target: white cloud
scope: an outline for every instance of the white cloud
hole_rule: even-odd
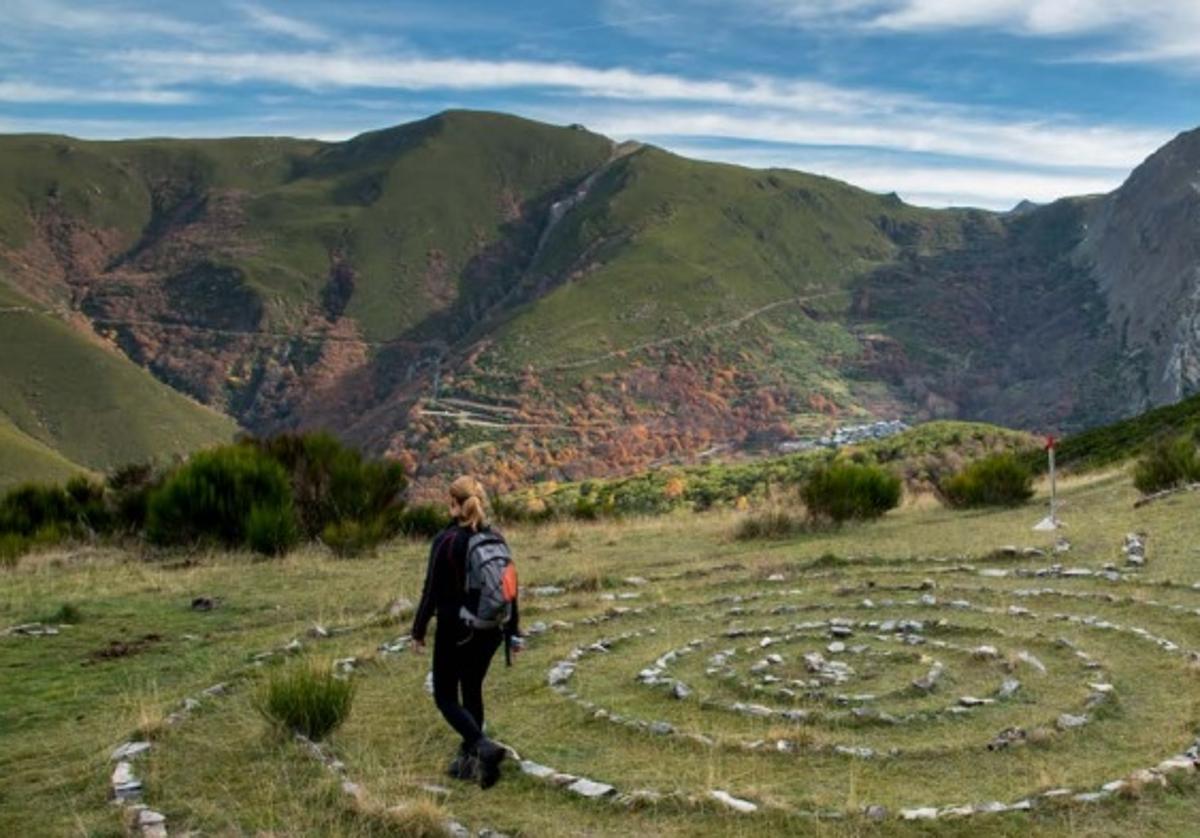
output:
[[[0,81],[0,102],[17,103],[120,103],[154,105],[175,105],[196,102],[196,97],[188,92],[142,87],[135,87],[122,89],[102,88],[77,88],[18,81]]]
[[[321,28],[306,21],[286,16],[259,5],[250,3],[237,4],[238,10],[244,15],[252,26],[263,31],[279,34],[302,41],[318,42],[330,40],[330,36]]]
[[[119,33],[125,35],[135,32],[142,32],[187,37],[200,33],[205,28],[194,23],[155,13],[136,10],[120,4],[106,3],[93,3],[84,5],[53,0],[6,0],[4,12],[5,24],[88,34]]]
[[[1072,59],[1085,62],[1157,63],[1200,66],[1200,45],[1196,34],[1200,29],[1200,3],[1195,0],[756,0],[759,4],[793,23],[807,27],[864,29],[885,32],[919,33],[967,29],[996,30],[1024,36],[1047,38],[1092,38],[1105,41],[1101,48],[1073,54]]]
[[[1045,0],[899,0],[877,4],[878,11],[870,25],[897,30],[947,29],[977,27],[1000,28],[1020,33],[1043,36],[1075,35],[1106,31],[1129,26],[1161,31],[1164,26],[1200,21],[1200,7],[1190,0]]]
[[[727,138],[807,145],[887,149],[1042,166],[1113,168],[1128,171],[1170,137],[1163,133],[1103,127],[1086,127],[1012,120],[963,118],[957,115],[900,115],[887,119],[869,118],[853,121],[824,121],[798,118],[792,115],[721,112],[665,111],[660,109],[653,112],[601,115],[588,123],[596,129],[622,138],[648,134]]]
[[[1129,172],[1118,170],[1087,173],[1023,169],[1016,167],[934,166],[910,158],[884,161],[862,153],[835,153],[803,148],[764,148],[734,144],[720,145],[699,145],[668,140],[662,145],[683,156],[727,162],[759,168],[786,168],[828,176],[877,193],[896,192],[908,202],[928,206],[968,206],[1005,210],[1022,200],[1044,203],[1063,197],[1108,192],[1120,185]]]
[[[571,121],[585,121],[618,136],[662,134],[740,138],[799,144],[885,148],[1028,164],[1131,168],[1167,138],[1164,133],[1111,126],[1083,126],[1064,121],[1034,120],[1019,115],[991,113],[890,92],[841,87],[815,82],[753,77],[737,81],[709,80],[615,68],[598,68],[562,63],[377,57],[334,52],[214,52],[134,51],[117,56],[118,62],[160,82],[266,82],[310,89],[359,88],[415,90],[514,90],[570,91],[591,100],[632,102],[626,108],[597,110],[596,101],[576,104]]]

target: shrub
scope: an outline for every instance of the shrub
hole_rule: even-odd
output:
[[[1134,485],[1143,495],[1194,482],[1200,482],[1200,457],[1195,440],[1188,435],[1160,440],[1150,447],[1137,463],[1134,469]]]
[[[448,511],[443,505],[427,503],[405,507],[398,517],[398,528],[400,532],[411,538],[426,538],[434,536],[448,525],[451,519]]]
[[[878,518],[899,504],[901,496],[901,480],[879,466],[845,463],[836,463],[817,469],[802,486],[801,495],[810,515],[815,519],[824,519],[839,523],[848,520],[866,520]]]
[[[366,460],[359,451],[342,445],[333,435],[323,433],[283,434],[267,439],[249,440],[246,444],[262,452],[280,464],[289,475],[298,523],[308,538],[319,537],[329,525],[348,520],[363,522],[377,520],[399,524],[397,519],[379,517],[400,509],[399,498],[406,485],[403,467],[396,462]]]
[[[332,550],[335,555],[342,558],[358,556],[387,539],[387,530],[379,520],[365,522],[347,520],[328,524],[321,534],[321,541]]]
[[[294,514],[290,505],[260,505],[253,506],[246,520],[246,545],[256,552],[269,556],[276,556],[285,554],[296,545],[299,539],[299,532],[296,525]]]
[[[747,540],[785,538],[804,530],[804,521],[783,510],[771,510],[747,515],[739,521],[734,532],[734,537],[739,540]]]
[[[256,508],[262,510],[291,511],[291,491],[286,474],[280,464],[249,446],[233,445],[199,453],[168,477],[162,486],[150,493],[147,506],[146,535],[151,542],[159,544],[183,544],[212,539],[228,547],[242,546],[247,540],[249,518]],[[260,523],[265,528],[267,513],[259,511]]]
[[[975,461],[959,472],[941,482],[939,489],[949,505],[956,508],[965,508],[991,506],[1015,506],[1025,503],[1033,496],[1033,474],[1030,468],[1015,455],[1010,453],[999,453]]]
[[[27,538],[14,533],[0,533],[0,568],[13,569],[18,565],[20,557],[28,550],[29,542]]]
[[[331,666],[302,661],[272,673],[255,698],[255,706],[268,722],[286,731],[300,733],[315,741],[323,738],[339,726],[349,715],[355,691],[353,682],[335,677]]]
[[[121,529],[128,533],[138,533],[145,527],[150,493],[161,484],[161,477],[150,464],[130,464],[119,468],[106,477],[113,514],[114,529]]]
[[[90,535],[110,530],[112,517],[105,503],[104,487],[82,476],[72,478],[64,487],[33,484],[25,484],[9,491],[0,501],[0,533],[30,538],[36,536],[40,544],[64,539],[74,535]]]
[[[0,532],[29,537],[45,526],[74,521],[75,505],[70,496],[61,488],[30,483],[19,486],[9,491],[0,502]]]
[[[51,624],[61,624],[74,625],[80,623],[83,618],[82,613],[78,607],[71,603],[62,603],[58,609],[41,619],[39,622]]]

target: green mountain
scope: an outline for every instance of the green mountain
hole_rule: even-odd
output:
[[[103,471],[129,462],[168,459],[233,436],[237,426],[231,419],[190,400],[160,382],[115,351],[0,285],[0,489],[28,479],[60,480],[77,473]]]
[[[1184,135],[1149,161],[1117,192],[1000,214],[974,210],[927,210],[818,176],[690,161],[649,146],[614,143],[579,126],[555,127],[497,114],[452,112],[335,144],[274,138],[100,143],[48,136],[0,136],[0,275],[15,289],[147,369],[160,380],[257,432],[323,425],[372,450],[409,460],[421,482],[455,470],[480,470],[502,489],[537,479],[577,479],[733,449],[765,448],[782,439],[868,416],[980,419],[1027,429],[1069,431],[1112,420],[1200,389],[1200,315],[1184,304],[1197,293],[1195,236],[1187,237],[1200,197],[1184,175],[1200,164],[1199,134]],[[1155,292],[1138,291],[1149,275]]]

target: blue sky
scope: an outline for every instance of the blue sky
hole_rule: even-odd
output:
[[[924,205],[968,204],[1003,209],[1023,198],[1038,200],[1114,189],[1143,158],[1180,131],[1200,126],[1200,0],[606,0],[590,3],[513,0],[504,3],[337,0],[212,0],[208,4],[93,0],[5,0],[0,35],[0,132],[47,131],[86,137],[284,135],[339,139],[455,107],[501,110],[557,123],[579,122],[618,139],[639,138],[694,157],[820,172]]]

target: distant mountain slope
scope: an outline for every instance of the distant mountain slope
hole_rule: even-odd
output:
[[[89,470],[67,460],[51,448],[27,435],[12,425],[6,417],[0,415],[0,491],[29,480],[63,482],[76,474],[86,474]]]
[[[966,418],[1037,430],[1076,430],[1179,398],[1200,388],[1200,253],[1195,235],[1200,158],[1196,135],[1184,135],[1151,158],[1115,193],[1002,212],[920,209],[819,176],[691,161],[652,147],[621,145],[578,127],[555,127],[497,114],[449,112],[340,143],[271,139],[97,143],[45,136],[0,137],[0,263],[10,284],[151,371],[156,377],[258,432],[323,425],[370,449],[405,459],[423,479],[470,468],[505,488],[536,479],[578,479],[738,448],[762,449],[850,417]]]
[[[53,316],[40,312],[35,304],[0,286],[0,484],[6,485],[32,478],[57,479],[82,470],[103,470],[130,462],[165,459],[232,437],[237,427],[232,420],[185,398],[111,350],[104,348]]]
[[[1175,401],[1200,389],[1200,167],[1200,129],[1183,134],[1155,153],[1134,171],[1123,186],[1096,204],[1076,256],[1091,270],[1107,304],[1107,319],[1120,336],[1121,350],[1139,360],[1143,377],[1134,393],[1128,410]]]

